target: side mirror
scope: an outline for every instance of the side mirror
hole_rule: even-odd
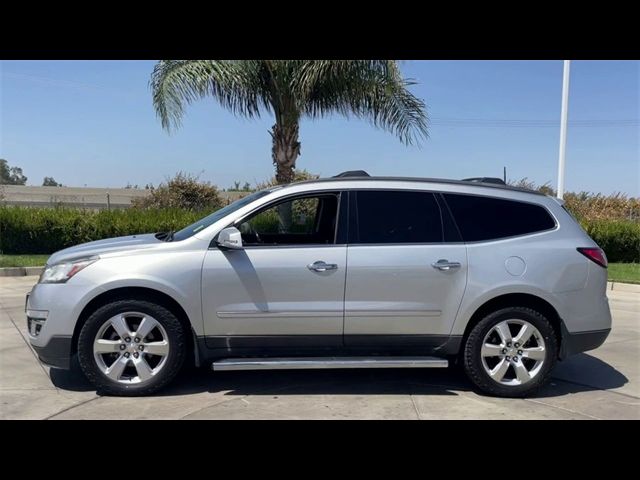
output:
[[[224,229],[218,234],[216,242],[218,246],[224,249],[230,249],[239,250],[243,249],[243,244],[242,240],[241,233],[237,228],[233,227],[229,227]]]

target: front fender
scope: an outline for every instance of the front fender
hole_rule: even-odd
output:
[[[96,288],[91,291],[91,298],[84,297],[82,309],[92,300],[100,295],[113,290],[123,288],[142,288],[154,290],[170,297],[180,305],[187,315],[197,335],[203,334],[203,324],[201,294],[201,273],[204,251],[188,251],[186,252],[174,252],[170,255],[164,254],[154,254],[105,258],[100,260],[87,269],[86,281],[92,283]]]

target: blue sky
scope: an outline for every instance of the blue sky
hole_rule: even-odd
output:
[[[209,98],[189,108],[181,129],[170,135],[163,131],[152,107],[148,82],[154,61],[4,61],[0,63],[0,157],[23,169],[31,184],[40,185],[44,176],[51,176],[68,186],[122,187],[128,184],[158,183],[182,169],[225,188],[237,181],[254,183],[272,176],[269,130],[274,121],[268,114],[257,120],[237,119]],[[403,146],[395,137],[362,121],[335,116],[316,121],[304,120],[301,125],[302,154],[297,166],[327,176],[349,169],[366,169],[370,174],[462,178],[472,176],[502,176],[502,166],[507,166],[509,178],[527,177],[539,183],[556,184],[562,75],[562,61],[404,61],[401,66],[405,75],[419,81],[411,90],[426,101],[431,119],[430,136],[420,148]],[[618,191],[640,196],[640,97],[640,61],[574,61],[571,68],[566,183],[567,190]]]

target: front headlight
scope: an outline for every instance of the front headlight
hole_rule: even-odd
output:
[[[64,283],[84,268],[98,260],[99,257],[90,257],[92,258],[79,259],[74,261],[56,264],[55,265],[47,266],[41,275],[38,283]]]

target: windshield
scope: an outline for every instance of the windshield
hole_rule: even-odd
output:
[[[272,192],[275,189],[269,189],[256,192],[252,194],[237,200],[179,231],[175,232],[172,237],[172,241],[180,241],[190,237],[211,225],[231,213],[268,194]]]

